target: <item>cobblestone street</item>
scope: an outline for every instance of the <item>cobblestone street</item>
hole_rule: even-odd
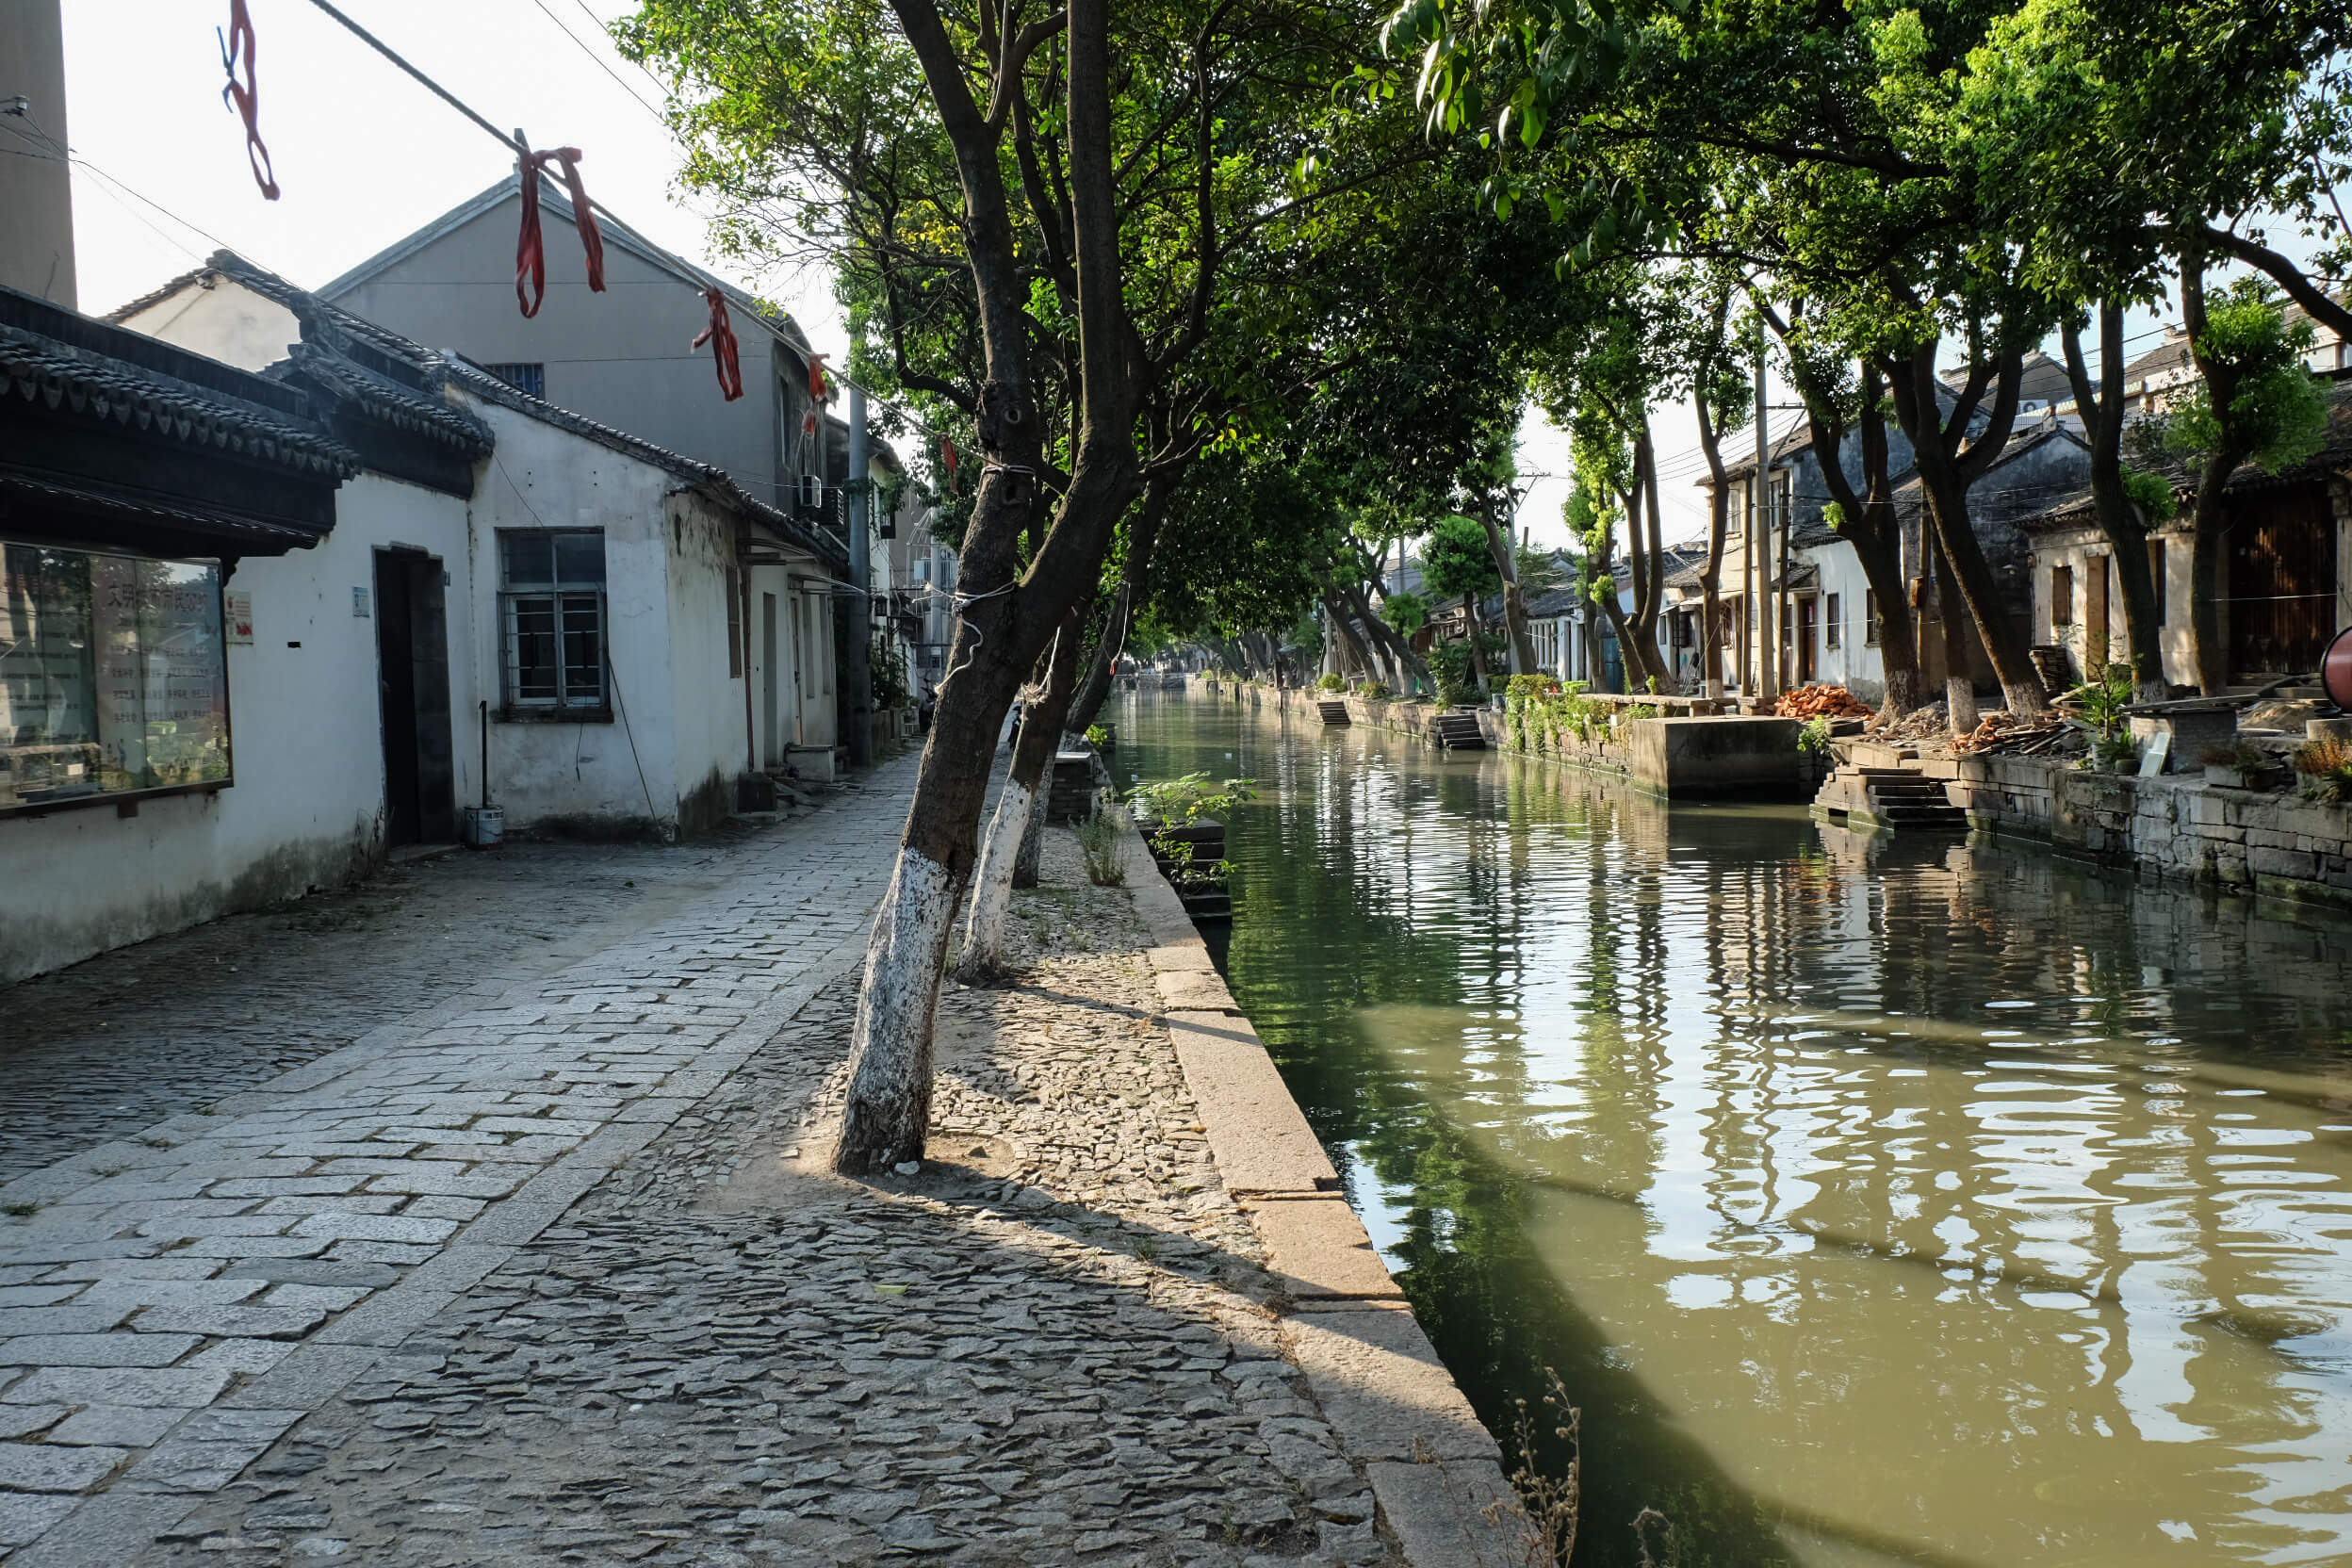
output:
[[[153,1554],[157,1534],[231,1479],[287,1429],[470,1289],[698,1101],[858,956],[912,781],[909,757],[799,820],[681,849],[530,848],[403,870],[365,890],[160,940],[13,990],[8,999],[10,1179],[0,1198],[0,1545],[36,1543],[11,1560],[122,1564]]]
[[[1289,1360],[1253,1228],[1221,1184],[1139,949],[1150,941],[1126,893],[1086,885],[1074,840],[1050,836],[1044,886],[1015,903],[1017,986],[948,991],[942,1004],[931,1162],[920,1175],[866,1187],[825,1173],[865,928],[912,778],[902,760],[800,821],[685,850],[528,849],[403,871],[343,901],[172,938],[18,989],[9,1092],[41,1127],[8,1146],[21,1166],[67,1147],[0,1191],[0,1553],[23,1564],[563,1563],[1396,1563],[1367,1483]],[[94,1098],[12,1066],[69,1048],[129,1052]],[[190,972],[198,1018],[138,1032],[139,988]],[[141,1107],[177,1113],[128,1128]]]

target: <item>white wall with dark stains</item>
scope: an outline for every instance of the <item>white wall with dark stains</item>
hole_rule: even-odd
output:
[[[472,554],[466,500],[365,473],[337,492],[337,527],[316,547],[237,563],[225,587],[252,597],[253,642],[226,647],[234,782],[215,792],[148,798],[124,817],[111,799],[39,815],[0,818],[0,886],[10,890],[7,918],[0,921],[0,984],[48,971],[114,947],[353,880],[383,857],[384,780],[373,594],[375,551],[398,545],[425,549],[449,571],[448,651],[454,702],[473,687],[477,644],[467,612]],[[455,744],[458,801],[476,799],[476,749],[461,735]],[[366,590],[366,615],[355,613],[353,589]]]

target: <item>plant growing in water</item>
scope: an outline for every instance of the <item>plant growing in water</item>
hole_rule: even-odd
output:
[[[1558,1476],[1546,1473],[1538,1450],[1535,1425],[1525,1397],[1514,1399],[1513,1447],[1517,1462],[1509,1478],[1526,1509],[1533,1537],[1529,1544],[1529,1562],[1547,1568],[1566,1568],[1574,1553],[1577,1537],[1581,1497],[1580,1411],[1570,1404],[1564,1386],[1553,1367],[1544,1368],[1546,1389],[1541,1399],[1556,1422],[1552,1436],[1569,1446],[1565,1470]]]
[[[1193,875],[1194,844],[1188,837],[1179,836],[1203,817],[1220,817],[1238,802],[1255,798],[1250,779],[1228,779],[1215,785],[1205,772],[1198,772],[1171,780],[1135,786],[1128,795],[1140,819],[1152,825],[1150,841],[1156,854],[1168,864],[1171,876],[1180,880]],[[1231,863],[1221,860],[1200,874],[1220,879],[1230,874]]]

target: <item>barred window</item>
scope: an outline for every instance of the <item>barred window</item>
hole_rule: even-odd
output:
[[[485,365],[483,368],[494,377],[534,398],[545,399],[545,364],[540,362],[503,362]]]
[[[1824,644],[1827,648],[1834,649],[1841,647],[1841,595],[1833,593],[1825,596],[1824,629]]]
[[[509,710],[520,713],[603,717],[609,714],[605,648],[606,573],[602,530],[500,531],[505,700]]]

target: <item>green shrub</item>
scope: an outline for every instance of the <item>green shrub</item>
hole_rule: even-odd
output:
[[[1327,673],[1320,678],[1316,683],[1322,691],[1336,693],[1345,690],[1347,684],[1343,677],[1335,673]]]
[[[1359,688],[1359,695],[1369,701],[1385,701],[1392,695],[1389,686],[1382,682],[1374,680],[1366,682]]]
[[[1123,887],[1126,874],[1120,846],[1130,823],[1117,806],[1098,801],[1090,813],[1077,824],[1076,831],[1084,852],[1089,882],[1099,887]]]

